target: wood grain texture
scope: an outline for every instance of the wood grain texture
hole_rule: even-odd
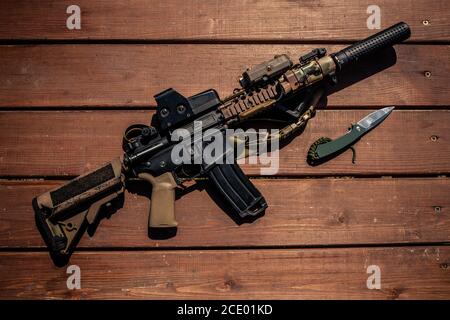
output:
[[[352,153],[349,151],[320,166],[310,167],[306,162],[306,154],[311,144],[321,136],[335,138],[344,134],[349,125],[365,116],[370,110],[334,111],[327,110],[318,112],[317,116],[309,123],[305,131],[280,150],[278,175],[310,176],[315,175],[351,175],[444,174],[450,172],[450,152],[449,135],[450,111],[409,111],[395,110],[386,121],[356,144],[356,165],[351,162]],[[0,176],[74,176],[89,171],[121,154],[121,141],[124,130],[133,123],[148,123],[153,112],[149,111],[4,111],[0,113]],[[262,167],[269,168],[266,165],[243,164],[246,174],[259,175]],[[435,142],[431,140],[432,135],[439,137]]]
[[[372,33],[367,27],[368,12],[366,8],[374,2],[353,0],[343,2],[336,0],[294,1],[285,0],[241,1],[219,1],[172,0],[157,2],[150,2],[143,0],[122,1],[92,0],[79,0],[75,3],[81,7],[81,30],[67,30],[66,25],[66,8],[73,3],[62,1],[46,1],[3,0],[0,4],[0,39],[90,39],[181,40],[211,40],[234,41],[270,40],[297,41],[326,40],[357,40]],[[449,17],[450,7],[447,0],[402,0],[396,1],[380,0],[375,3],[381,8],[381,27],[385,28],[400,21],[406,21],[412,27],[412,39],[421,41],[450,40]],[[428,26],[423,24],[423,20],[429,20]]]
[[[147,227],[148,223],[149,201],[148,197],[127,193],[124,207],[108,219],[102,219],[92,239],[85,234],[77,248],[118,247],[185,247],[296,246],[356,245],[402,243],[450,242],[450,217],[448,211],[450,207],[450,180],[445,178],[420,179],[270,179],[252,180],[268,201],[269,207],[265,215],[252,223],[236,224],[211,198],[205,190],[196,190],[182,196],[175,204],[176,214],[179,225],[176,237],[166,240],[153,240],[148,237]],[[31,203],[32,198],[52,188],[61,185],[62,181],[49,182],[43,181],[3,181],[0,185],[0,248],[33,248],[45,246],[36,228]],[[440,212],[434,212],[437,205],[441,208]]]
[[[57,299],[61,298],[84,299],[162,299],[166,298],[175,299],[448,299],[450,295],[450,279],[449,275],[450,247],[406,247],[402,248],[374,248],[283,250],[176,251],[112,252],[88,252],[75,254],[71,262],[81,268],[81,290],[68,290],[66,286],[67,275],[65,268],[58,269],[52,266],[46,253],[0,253],[0,299]],[[369,276],[366,272],[369,265],[379,265],[381,272],[381,290],[368,290],[366,283]]]
[[[237,78],[247,67],[271,59],[274,54],[287,53],[294,59],[318,45],[280,45],[218,44],[176,45],[58,45],[6,46],[0,47],[0,107],[64,107],[81,106],[94,108],[99,106],[116,107],[146,107],[156,104],[152,96],[172,86],[186,96],[195,94],[210,88],[216,89],[222,97],[229,95],[238,84]],[[396,65],[329,96],[328,101],[329,107],[382,106],[391,104],[401,106],[449,106],[450,47],[442,45],[431,46],[421,45],[403,45],[396,47],[398,59]],[[331,53],[343,46],[325,45]],[[424,77],[425,70],[431,72],[431,78]]]
[[[288,53],[293,59],[317,46],[325,47],[331,52],[341,49],[344,42],[355,42],[377,31],[366,27],[368,0],[339,1],[335,0],[295,1],[290,0],[220,1],[169,0],[160,2],[89,0],[77,0],[82,12],[82,30],[66,29],[67,1],[2,0],[0,4],[0,42],[25,45],[0,45],[0,176],[6,179],[0,181],[0,299],[134,299],[450,299],[450,218],[450,178],[441,175],[450,175],[450,92],[448,84],[450,79],[450,2],[443,0],[379,0],[383,29],[402,20],[411,26],[412,36],[408,44],[396,46],[397,64],[328,97],[328,110],[320,111],[303,133],[281,150],[278,177],[256,177],[252,180],[270,204],[266,214],[252,223],[237,225],[203,188],[184,195],[175,203],[179,227],[176,237],[166,240],[150,240],[147,228],[149,201],[147,197],[127,192],[124,207],[108,219],[103,219],[91,239],[85,234],[70,262],[81,267],[81,290],[68,290],[66,268],[54,268],[35,225],[31,198],[62,183],[67,177],[81,174],[121,154],[121,139],[126,126],[135,123],[148,123],[153,112],[154,102],[153,95],[172,86],[186,96],[214,87],[222,97],[232,92],[242,71],[279,53]],[[378,128],[363,138],[356,146],[356,164],[351,164],[351,153],[347,152],[322,166],[311,168],[304,158],[311,143],[321,136],[337,137],[343,134],[348,126],[371,111],[353,109],[362,107],[374,109],[388,104],[400,107]],[[367,290],[367,267],[371,265],[381,266],[382,290]],[[244,164],[245,174],[260,176],[260,166]],[[31,180],[35,177],[56,178],[62,180]],[[319,178],[333,175],[354,178]]]

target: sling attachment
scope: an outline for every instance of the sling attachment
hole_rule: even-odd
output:
[[[251,155],[251,150],[256,150],[255,145],[258,146],[262,143],[269,143],[273,140],[277,139],[279,140],[283,140],[289,137],[296,132],[297,132],[307,124],[309,120],[315,117],[317,105],[324,94],[324,90],[321,86],[312,92],[309,98],[309,105],[308,109],[301,114],[296,121],[286,126],[281,129],[275,134],[270,134],[267,132],[264,134],[258,134],[258,138],[254,141],[241,141],[235,137],[235,143],[245,143],[245,148],[243,153],[238,156],[238,159],[247,157]],[[300,105],[306,103],[302,101]]]

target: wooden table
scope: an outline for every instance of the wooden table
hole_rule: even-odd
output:
[[[147,234],[149,199],[126,193],[125,207],[109,219],[104,219],[93,237],[84,236],[70,262],[81,268],[81,290],[68,290],[66,268],[54,267],[35,226],[31,198],[120,154],[122,133],[132,123],[147,123],[154,111],[153,95],[171,86],[188,96],[212,87],[225,97],[237,84],[236,79],[246,67],[285,52],[295,57],[317,46],[327,47],[330,52],[376,32],[366,27],[368,1],[197,1],[189,0],[143,1],[78,0],[73,2],[2,0],[0,4],[0,211],[0,298],[52,298],[301,299],[367,299],[450,298],[450,181],[447,176],[450,171],[450,2],[443,0],[392,1],[380,0],[382,29],[402,20],[411,25],[412,37],[406,44],[396,46],[398,59],[396,65],[328,97],[328,108],[320,111],[304,132],[280,151],[280,169],[277,177],[259,176],[259,167],[245,165],[244,169],[265,196],[270,206],[265,215],[251,224],[238,225],[213,202],[205,191],[195,190],[175,203],[180,226],[177,236],[168,240],[150,240]],[[398,107],[386,121],[357,144],[357,164],[351,164],[351,151],[319,167],[309,167],[304,160],[311,143],[321,136],[337,137],[352,123],[372,110],[389,105]],[[68,30],[66,7],[76,3],[81,9],[81,30]],[[381,273],[381,289],[367,289],[368,266],[379,266]]]

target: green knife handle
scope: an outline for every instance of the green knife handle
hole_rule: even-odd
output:
[[[319,161],[326,158],[328,159],[339,154],[344,151],[348,148],[352,146],[357,140],[359,140],[366,130],[358,124],[352,124],[351,128],[350,128],[349,132],[335,140],[322,144],[318,146],[316,151]]]

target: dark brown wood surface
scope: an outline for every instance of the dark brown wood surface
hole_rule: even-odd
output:
[[[298,1],[276,0],[246,1],[134,1],[79,0],[76,4],[81,7],[81,30],[67,30],[66,25],[68,3],[61,1],[24,1],[2,0],[0,7],[0,299],[80,299],[123,298],[165,299],[450,299],[450,222],[449,217],[450,195],[450,98],[450,2],[442,0],[379,0],[382,29],[402,20],[411,26],[412,36],[408,43],[396,46],[396,64],[329,96],[327,109],[319,111],[304,132],[280,150],[279,170],[275,176],[261,175],[259,165],[243,165],[244,170],[267,199],[269,207],[264,216],[251,223],[237,224],[211,197],[209,190],[197,189],[182,196],[175,204],[179,226],[176,237],[165,240],[149,239],[147,226],[150,199],[127,191],[124,207],[108,219],[102,219],[93,237],[84,236],[70,263],[81,267],[81,290],[68,290],[66,267],[54,267],[35,226],[32,198],[121,154],[121,140],[124,129],[132,123],[148,123],[154,112],[155,102],[152,96],[171,86],[187,96],[214,87],[223,99],[237,86],[237,78],[247,67],[281,53],[288,53],[294,59],[316,47],[325,47],[332,52],[376,32],[366,27],[368,1]],[[310,167],[305,163],[306,152],[313,141],[322,136],[335,138],[343,134],[348,126],[375,109],[391,105],[398,107],[387,120],[356,144],[356,163],[352,165],[350,150],[320,167]],[[381,271],[381,290],[369,290],[367,267],[378,265]],[[349,75],[351,81],[368,74],[381,62],[373,62]]]
[[[147,225],[150,205],[147,197],[126,193],[124,207],[110,218],[102,220],[93,237],[84,237],[78,247],[142,248],[173,247],[306,246],[384,244],[399,243],[429,243],[446,242],[450,237],[449,197],[450,191],[450,182],[444,178],[375,179],[367,178],[351,179],[253,179],[254,184],[264,195],[270,206],[265,215],[254,222],[238,225],[212,200],[207,191],[201,188],[182,196],[176,203],[176,216],[180,226],[176,237],[166,240],[152,240],[148,238]],[[0,201],[2,205],[0,219],[0,246],[6,248],[43,247],[43,242],[35,227],[33,211],[30,204],[33,197],[57,186],[64,181],[3,181],[0,185]]]
[[[14,277],[0,277],[0,298],[86,298],[99,299],[120,297],[126,299],[269,299],[415,299],[446,299],[450,294],[450,280],[448,264],[450,260],[450,247],[405,247],[401,248],[300,249],[258,250],[210,250],[119,252],[84,252],[73,255],[73,264],[80,266],[82,278],[80,290],[67,290],[65,281],[58,281],[67,277],[65,270],[50,266],[46,253],[0,253],[0,274],[14,274]],[[368,290],[366,284],[368,275],[365,270],[371,265],[377,265],[384,271],[381,290]]]
[[[311,144],[322,136],[337,138],[346,132],[347,127],[371,111],[367,110],[330,111],[318,111],[317,116],[308,125],[305,131],[280,150],[278,175],[310,176],[315,175],[366,175],[445,174],[450,172],[450,152],[448,123],[450,123],[450,114],[449,110],[435,111],[423,111],[397,110],[375,130],[366,135],[356,146],[356,164],[351,163],[352,154],[350,150],[332,161],[317,167],[311,167],[305,161],[307,152]],[[73,176],[87,172],[121,154],[121,143],[124,130],[132,123],[147,123],[154,112],[150,111],[100,111],[8,111],[0,112],[0,152],[4,155],[0,160],[0,176]],[[263,166],[244,164],[246,174],[259,175]]]
[[[0,83],[0,107],[99,107],[149,107],[155,104],[153,96],[169,87],[173,87],[185,95],[192,95],[210,88],[216,89],[223,98],[231,94],[238,84],[237,79],[247,67],[271,58],[276,54],[287,53],[295,60],[318,45],[217,44],[109,45],[68,45],[8,46],[0,47],[0,61],[2,76]],[[449,87],[447,81],[450,70],[450,48],[445,45],[398,45],[396,49],[398,62],[393,66],[328,97],[328,105],[342,107],[395,105],[404,106],[448,106]],[[323,44],[332,53],[344,46]],[[431,77],[424,76],[426,71],[431,72]]]
[[[81,30],[68,31],[66,27],[66,9],[71,3],[60,1],[41,0],[32,2],[23,0],[3,0],[0,4],[0,39],[48,39],[131,40],[182,40],[186,41],[205,40],[238,41],[316,41],[331,40],[335,41],[350,40],[357,41],[371,34],[366,25],[368,5],[379,5],[382,14],[381,28],[386,28],[395,23],[402,21],[409,23],[412,29],[412,40],[421,41],[450,41],[449,19],[450,15],[450,6],[447,0],[400,0],[396,1],[380,0],[375,2],[352,0],[347,1],[331,0],[299,1],[280,0],[246,1],[223,1],[167,0],[158,4],[143,0],[121,1],[95,0],[81,0],[75,1],[82,11]]]

